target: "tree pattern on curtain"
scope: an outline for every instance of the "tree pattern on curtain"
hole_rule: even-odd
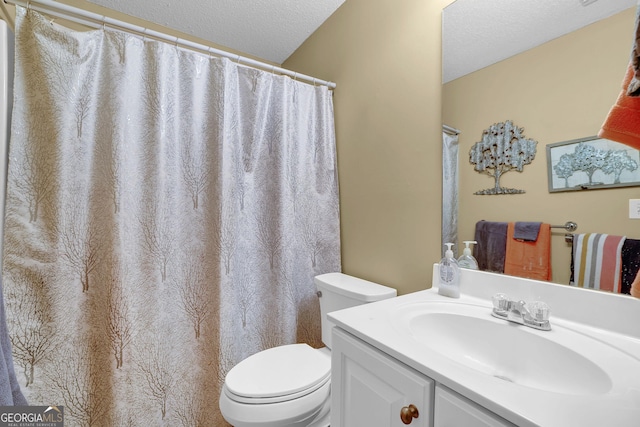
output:
[[[219,391],[227,371],[242,359],[265,348],[295,342],[321,346],[319,308],[312,277],[340,269],[339,212],[331,91],[162,43],[106,29],[77,32],[52,23],[39,14],[17,6],[15,100],[9,169],[4,266],[7,313],[17,370],[21,372],[23,390],[31,404],[64,405],[68,426],[225,426],[218,410]]]

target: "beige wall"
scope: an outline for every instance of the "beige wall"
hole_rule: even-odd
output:
[[[568,219],[578,223],[578,232],[599,232],[640,238],[640,221],[628,220],[628,198],[640,198],[640,187],[553,193],[548,192],[546,144],[596,135],[619,92],[630,53],[635,17],[633,8],[526,52],[446,84],[443,90],[443,122],[460,130],[460,167],[459,238],[464,241],[473,237],[475,223],[481,219],[497,221],[540,221],[563,225]],[[524,128],[525,136],[539,141],[535,160],[520,173],[511,171],[500,180],[503,187],[525,189],[527,194],[516,195],[484,196],[472,195],[475,191],[491,187],[494,179],[475,172],[467,158],[472,145],[481,139],[482,131],[492,124],[509,120]],[[564,242],[563,230],[555,230],[552,238],[553,282],[569,283],[570,246]]]
[[[430,287],[432,266],[440,258],[441,173],[441,8],[450,1],[398,0],[347,0],[334,15],[299,48],[283,65],[287,68],[337,82],[334,98],[340,190],[343,272],[396,287],[401,294]]]

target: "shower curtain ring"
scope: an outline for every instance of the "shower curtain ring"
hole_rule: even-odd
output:
[[[239,55],[237,55],[236,59],[236,63],[239,64],[240,64],[240,62],[241,56]]]
[[[30,0],[27,0],[27,5],[26,5],[27,7],[26,8],[28,13],[30,10]]]

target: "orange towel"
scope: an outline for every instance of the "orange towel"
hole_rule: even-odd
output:
[[[513,238],[514,232],[514,222],[508,223],[505,263],[504,273],[506,274],[533,279],[550,281],[552,277],[551,264],[551,235],[550,224],[541,224],[539,233],[536,241],[527,241],[517,240]]]
[[[623,88],[617,99],[616,103],[611,109],[601,129],[598,134],[599,137],[622,143],[640,150],[640,96],[628,96],[627,89],[635,74],[634,67],[630,62],[623,82]]]

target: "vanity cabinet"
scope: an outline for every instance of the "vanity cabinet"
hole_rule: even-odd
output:
[[[435,402],[434,425],[438,427],[516,427],[516,426],[468,399],[440,384],[437,384],[435,394]]]
[[[407,425],[414,427],[433,427],[434,381],[338,328],[334,328],[332,338],[332,378],[331,427],[399,427]]]
[[[424,427],[513,427],[514,425],[475,403],[426,376],[339,328],[334,328],[332,338],[332,376],[331,427],[401,427],[406,425]]]

